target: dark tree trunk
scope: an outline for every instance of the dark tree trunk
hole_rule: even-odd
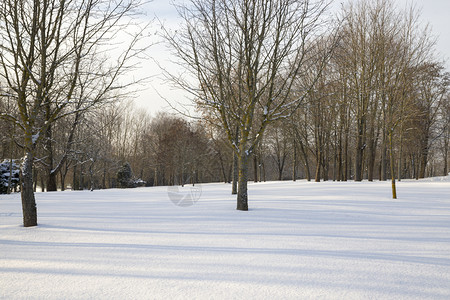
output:
[[[355,161],[355,181],[362,181],[362,168],[363,152],[363,148],[362,139],[359,137],[358,137]]]
[[[376,146],[373,144],[376,144],[372,141],[371,141],[369,149],[368,168],[368,181],[373,181],[374,177],[375,168],[376,150]]]
[[[238,157],[238,166],[239,172],[238,177],[238,181],[237,204],[237,210],[246,211],[248,210],[248,192],[247,188],[248,178],[248,154],[243,151],[242,150],[240,154]]]
[[[364,151],[365,147],[364,142],[364,135],[365,121],[363,116],[362,118],[358,120],[358,127],[357,129],[358,131],[356,147],[355,166],[355,181],[362,181],[363,167]]]
[[[23,223],[25,227],[37,226],[37,212],[35,198],[33,188],[33,154],[30,152],[26,153],[24,161],[22,165],[21,176],[21,193],[23,216]]]
[[[56,191],[57,191],[57,174],[54,172],[50,171],[48,175],[47,186],[47,192]]]
[[[315,178],[315,182],[320,182],[320,176],[322,164],[321,163],[322,157],[322,153],[320,150],[317,152],[316,167]]]
[[[73,177],[72,190],[78,190],[80,189],[80,185],[79,178],[77,172],[77,165],[74,165],[73,170]]]
[[[346,131],[345,135],[344,148],[344,157],[343,162],[344,160],[343,172],[343,176],[342,181],[346,181],[348,180],[349,172],[349,157],[348,153],[349,145],[348,137],[349,133]]]
[[[61,189],[61,191],[65,191],[65,176],[64,172],[60,172]]]
[[[47,192],[53,191],[57,191],[57,173],[55,169],[54,171],[54,163],[53,144],[52,125],[49,125],[45,133],[45,146],[47,158],[46,159],[46,166],[47,172],[46,170],[47,179],[46,188]],[[47,110],[47,114],[50,114],[49,109],[48,107]]]
[[[106,175],[107,171],[106,164],[106,159],[103,164],[103,169],[102,184],[102,188],[105,189],[106,189]]]
[[[425,136],[421,142],[422,142],[421,152],[420,161],[419,174],[419,178],[425,178],[426,168],[428,162],[429,142],[429,138],[428,134],[425,134]]]
[[[342,138],[341,133],[339,137],[338,149],[337,168],[337,181],[342,181],[344,176],[343,175],[343,163]]]

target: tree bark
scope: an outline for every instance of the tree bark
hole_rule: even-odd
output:
[[[358,123],[359,129],[358,127],[357,145],[356,149],[355,166],[355,181],[362,181],[362,170],[364,145],[363,144],[363,135],[362,137],[363,131],[363,121],[359,121]]]
[[[321,166],[322,166],[321,162],[322,158],[322,153],[320,149],[319,151],[317,151],[316,167],[315,178],[315,182],[320,182],[320,178]]]
[[[257,155],[255,152],[253,155],[254,172],[254,182],[257,183],[258,181],[258,162]]]
[[[232,181],[232,194],[235,195],[236,195],[238,191],[237,192],[239,173],[238,167],[239,163],[238,158],[236,153],[233,152],[233,162]]]
[[[389,133],[389,150],[390,162],[391,176],[392,196],[393,199],[397,199],[396,187],[396,183],[395,178],[396,178],[395,173],[395,165],[393,149],[393,133],[391,130]]]
[[[239,172],[238,181],[237,204],[237,210],[246,211],[248,211],[248,191],[247,187],[248,179],[248,154],[243,151],[242,150],[240,154],[238,157],[238,166]]]
[[[449,159],[448,161],[449,147],[448,138],[446,138],[444,142],[444,155],[443,153],[444,159],[444,169],[443,176],[447,176],[449,172],[448,171]]]
[[[21,193],[23,216],[23,221],[24,227],[28,227],[37,226],[37,212],[35,199],[33,187],[33,155],[31,152],[27,152],[25,156],[24,161],[22,165],[21,176],[22,176],[21,183]]]
[[[292,175],[292,179],[295,183],[297,176],[297,158],[296,143],[294,138],[293,147],[293,156]]]
[[[374,177],[375,166],[376,152],[376,140],[372,140],[369,142],[368,157],[368,181],[373,181]]]
[[[429,142],[429,138],[428,131],[423,138],[422,142],[421,140],[422,146],[420,160],[419,174],[419,178],[425,178],[426,168],[428,162]]]

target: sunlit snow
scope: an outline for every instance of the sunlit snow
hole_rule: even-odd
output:
[[[167,187],[141,188],[124,190],[36,193],[39,227],[25,228],[21,226],[20,194],[0,195],[0,299],[318,299],[450,299],[450,182],[447,177],[428,181],[403,181],[398,183],[398,200],[391,199],[389,182],[338,183],[288,182],[249,183],[249,212],[235,211],[235,197],[230,194],[231,186],[226,184],[206,184],[201,186],[201,197],[192,206],[178,207],[169,199]],[[190,186],[178,189],[189,191]]]

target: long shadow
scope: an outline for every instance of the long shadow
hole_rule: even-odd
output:
[[[354,260],[376,260],[392,262],[403,262],[423,264],[438,266],[450,266],[450,259],[446,258],[440,258],[404,255],[388,253],[376,253],[347,250],[314,250],[279,248],[249,248],[241,247],[189,246],[190,245],[183,246],[165,245],[110,243],[78,243],[56,242],[39,242],[8,240],[0,240],[0,244],[24,247],[40,247],[57,248],[61,247],[72,248],[89,248],[102,249],[106,248],[113,249],[130,249],[135,250],[158,251],[189,252],[217,252],[229,254],[233,253],[237,255],[242,254],[258,254],[283,255],[309,257],[321,257],[334,259],[339,258],[344,258]]]

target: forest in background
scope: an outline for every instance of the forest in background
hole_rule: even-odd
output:
[[[421,26],[416,11],[400,11],[392,8],[390,1],[379,1],[372,6],[366,0],[347,5],[340,14],[339,37],[326,64],[314,73],[314,65],[307,66],[306,76],[295,78],[293,94],[314,79],[314,86],[292,112],[268,125],[263,136],[249,156],[249,179],[254,181],[307,179],[312,180],[388,180],[393,173],[397,179],[447,175],[449,171],[450,110],[449,75],[441,58],[435,56],[433,40],[427,28]],[[34,187],[49,191],[59,189],[97,189],[118,187],[117,174],[126,163],[130,164],[134,179],[142,179],[147,186],[172,185],[207,182],[231,182],[236,166],[232,148],[215,115],[201,101],[197,102],[198,119],[189,119],[173,113],[161,112],[154,115],[134,106],[123,94],[105,97],[80,113],[64,115],[64,110],[74,109],[68,106],[62,109],[63,117],[56,119],[36,145],[33,175]],[[23,133],[17,124],[6,118],[0,118],[0,157],[4,165],[24,156]],[[13,90],[1,84],[0,109],[5,115],[12,116],[19,114]],[[260,112],[255,118],[263,118],[265,107],[259,107]],[[319,42],[315,55],[321,51]]]

